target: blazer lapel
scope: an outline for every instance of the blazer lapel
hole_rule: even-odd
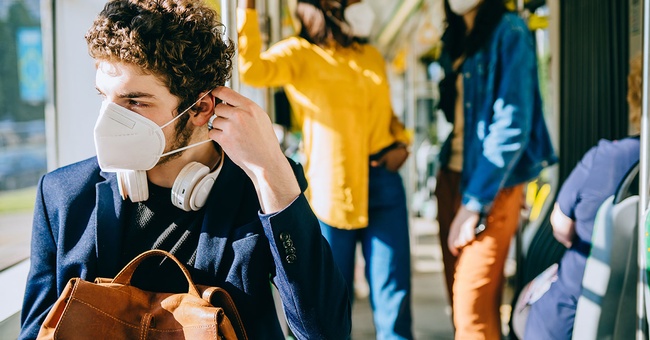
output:
[[[226,156],[222,171],[216,180],[206,203],[206,210],[203,222],[197,253],[195,267],[200,270],[205,271],[212,277],[216,277],[231,230],[236,222],[235,217],[238,212],[245,184],[248,179],[242,170]]]
[[[124,205],[118,190],[117,176],[112,173],[103,172],[100,174],[106,178],[106,180],[96,185],[96,204],[97,208],[95,216],[96,236],[97,276],[102,277],[112,277],[116,275],[121,268],[119,266],[122,232],[122,214]]]

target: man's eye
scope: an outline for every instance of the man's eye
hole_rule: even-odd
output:
[[[138,101],[134,100],[129,100],[128,104],[129,106],[138,107],[146,107],[147,105]]]

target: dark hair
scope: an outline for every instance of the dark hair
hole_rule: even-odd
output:
[[[452,11],[448,2],[450,0],[445,0],[444,3],[447,25],[443,38],[444,45],[453,61],[464,53],[466,57],[471,56],[484,46],[487,42],[503,15],[507,11],[503,0],[483,0],[478,9],[473,28],[469,35],[466,35],[467,28],[463,18]]]
[[[160,79],[168,88],[171,94],[179,98],[179,108],[184,109],[195,103],[200,94],[224,84],[230,78],[234,53],[234,43],[223,41],[223,26],[217,19],[217,13],[201,1],[195,0],[112,0],[107,3],[85,35],[91,57],[97,60],[128,63],[140,67],[145,73],[149,73]],[[182,130],[190,115],[184,115],[177,127]]]
[[[344,33],[343,28],[347,23],[344,18],[343,12],[347,4],[347,0],[299,0],[296,9],[296,15],[301,23],[301,30],[298,35],[313,44],[321,46],[325,45],[331,40],[336,41],[340,46],[347,47],[353,44],[356,40],[348,34]]]

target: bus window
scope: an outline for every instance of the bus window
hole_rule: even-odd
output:
[[[45,127],[44,115],[46,95],[46,85],[43,58],[43,41],[41,31],[40,0],[9,0],[0,2],[0,47],[0,73],[2,77],[0,84],[0,271],[29,257],[29,241],[31,233],[31,222],[38,180],[47,171]]]

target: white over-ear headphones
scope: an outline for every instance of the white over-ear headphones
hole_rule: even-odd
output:
[[[204,205],[214,183],[222,168],[225,156],[222,150],[220,163],[212,173],[208,167],[198,162],[191,162],[184,166],[178,175],[172,187],[171,194],[171,200],[173,205],[185,211],[198,210]],[[123,199],[130,198],[132,202],[138,202],[148,200],[148,187],[146,171],[125,171],[117,173],[120,194]]]
[[[117,177],[119,192],[123,200],[130,196],[131,201],[134,202],[146,201],[149,195],[146,171],[140,170],[128,170],[126,171],[121,171],[117,172]]]
[[[213,185],[222,168],[224,157],[222,151],[220,162],[214,171],[210,172],[208,167],[198,162],[192,162],[186,165],[179,173],[173,185],[171,193],[172,204],[186,211],[195,210],[199,210],[205,203]]]

